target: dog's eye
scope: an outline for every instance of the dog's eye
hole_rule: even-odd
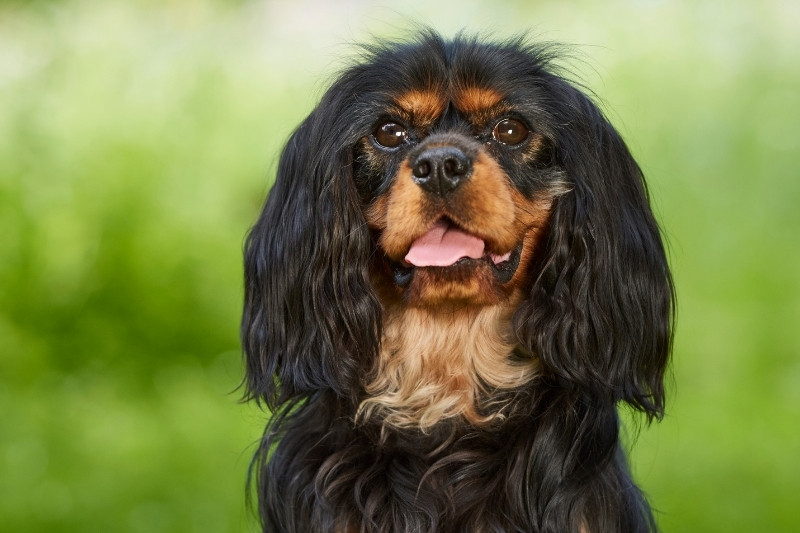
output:
[[[518,120],[508,118],[502,120],[496,124],[492,132],[492,135],[495,140],[506,145],[516,145],[522,143],[527,137],[529,132],[526,126]]]
[[[405,142],[407,137],[407,130],[401,125],[394,122],[387,122],[380,124],[373,134],[375,141],[380,145],[387,148],[396,148]]]

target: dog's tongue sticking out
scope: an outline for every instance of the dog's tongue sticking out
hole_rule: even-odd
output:
[[[483,257],[484,253],[484,240],[461,231],[444,220],[440,220],[426,233],[413,242],[405,258],[407,262],[417,267],[433,266],[443,267],[452,265],[462,258],[466,257],[476,259]]]

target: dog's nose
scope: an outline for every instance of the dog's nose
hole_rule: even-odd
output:
[[[412,166],[412,173],[417,184],[427,191],[440,196],[448,194],[469,178],[472,168],[472,161],[459,148],[451,146],[440,146],[427,149],[417,156]]]

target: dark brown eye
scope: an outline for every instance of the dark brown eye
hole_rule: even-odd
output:
[[[492,132],[493,138],[499,142],[508,145],[516,145],[522,143],[528,136],[528,129],[523,123],[517,120],[508,118],[510,119],[504,119],[497,123]]]
[[[407,137],[407,130],[401,125],[394,122],[387,122],[380,124],[374,133],[374,140],[380,145],[387,148],[396,148],[405,142]]]

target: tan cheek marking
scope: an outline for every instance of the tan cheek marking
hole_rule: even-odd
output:
[[[531,261],[540,241],[544,236],[550,221],[554,204],[559,196],[569,193],[570,189],[566,182],[554,181],[548,189],[530,200],[514,189],[512,194],[517,216],[515,223],[515,230],[523,243],[520,264],[513,278],[509,283],[510,287],[518,288],[527,281]]]
[[[413,239],[422,235],[427,228],[424,222],[425,218],[426,201],[422,189],[413,182],[410,166],[405,161],[401,166],[389,192],[386,207],[386,229],[381,236],[380,244],[389,257],[399,261],[407,251],[407,247]]]
[[[407,113],[410,115],[411,119],[416,125],[424,127],[432,124],[444,110],[446,105],[446,101],[442,93],[439,91],[428,89],[421,90],[412,90],[402,94],[395,99],[395,103]]]
[[[458,193],[455,203],[464,214],[457,222],[469,231],[482,234],[491,233],[492,240],[504,251],[510,249],[518,243],[518,237],[513,224],[516,213],[512,192],[506,174],[494,159],[481,151],[476,158],[473,167],[473,174]]]

